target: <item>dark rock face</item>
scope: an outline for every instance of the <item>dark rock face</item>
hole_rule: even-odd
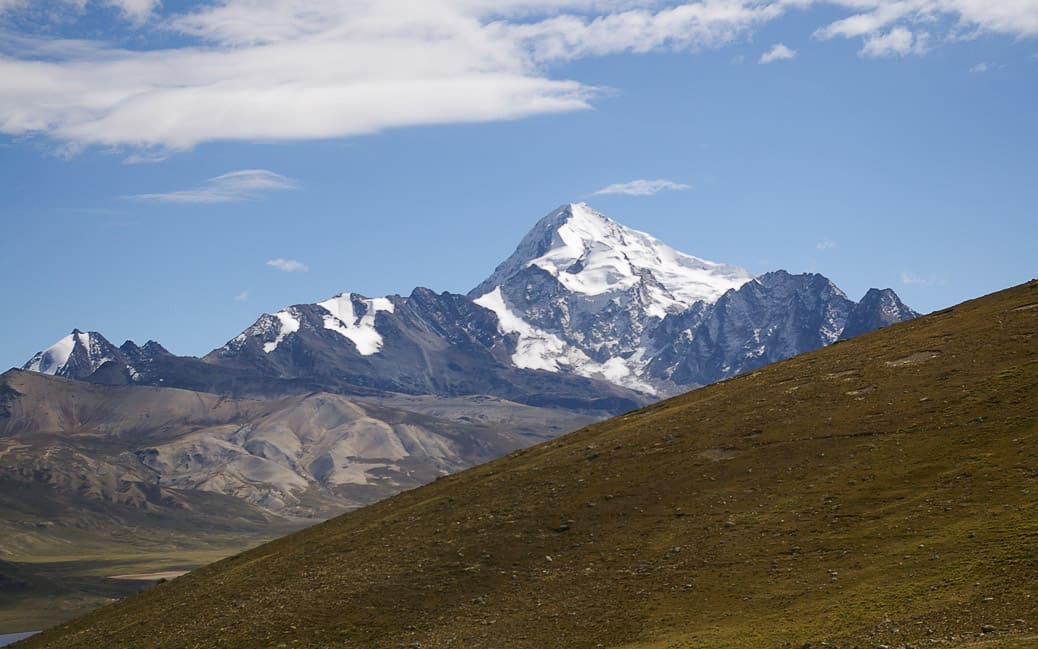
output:
[[[873,289],[868,290],[866,294],[859,303],[855,305],[848,317],[846,324],[839,339],[846,339],[869,332],[888,325],[918,317],[920,314],[903,304],[894,291],[890,289]]]
[[[726,378],[891,324],[916,318],[919,314],[904,305],[890,289],[871,289],[860,303],[854,303],[828,279],[818,274],[791,275],[782,270],[766,274],[723,296],[714,305],[698,305],[686,312],[666,318],[654,334],[660,342],[660,350],[649,365],[648,374],[682,386],[703,385]]]
[[[678,385],[705,384],[758,368],[764,365],[830,344],[837,339],[854,305],[829,279],[817,274],[791,275],[782,270],[766,274],[725,295],[709,308],[692,312],[690,324],[650,366],[650,371],[661,378],[668,378]],[[681,313],[669,326],[674,330],[684,318]]]

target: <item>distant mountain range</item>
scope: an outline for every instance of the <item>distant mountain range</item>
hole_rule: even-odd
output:
[[[738,266],[714,263],[676,251],[649,235],[626,227],[582,204],[566,204],[540,220],[494,273],[465,296],[416,288],[410,295],[371,298],[347,292],[316,304],[299,304],[263,316],[237,336],[200,359],[174,356],[153,340],[140,347],[129,341],[117,348],[97,332],[74,332],[27,362],[24,369],[98,383],[156,385],[237,395],[267,397],[321,391],[350,395],[393,393],[447,397],[487,394],[528,405],[613,414],[883,326],[917,317],[891,289],[871,289],[859,303],[851,300],[830,281],[819,274],[791,275],[781,270],[756,277]]]

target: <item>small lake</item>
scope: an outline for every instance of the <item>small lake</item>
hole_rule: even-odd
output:
[[[39,632],[37,631],[28,631],[30,632],[25,632],[9,634],[0,634],[0,647],[5,646],[26,638]]]

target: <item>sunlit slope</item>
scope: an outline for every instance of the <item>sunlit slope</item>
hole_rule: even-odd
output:
[[[796,647],[959,646],[992,641],[995,648],[1038,645],[1038,285],[1033,282],[790,360],[591,427],[406,493],[205,568],[32,639],[25,647],[567,647]]]

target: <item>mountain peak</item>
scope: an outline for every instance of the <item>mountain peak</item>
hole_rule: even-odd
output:
[[[39,352],[22,367],[25,369],[47,374],[76,378],[81,378],[90,374],[106,361],[111,360],[118,351],[98,332],[84,332],[75,327],[71,333],[44,350]]]
[[[651,314],[661,318],[668,312],[686,309],[697,301],[713,302],[729,289],[736,288],[753,278],[749,272],[739,267],[715,263],[677,251],[648,234],[628,227],[603,215],[584,203],[569,203],[561,206],[543,218],[526,234],[513,254],[499,266],[492,275],[468,294],[474,298],[485,295],[527,269],[535,267],[550,274],[568,291],[591,297],[640,289],[647,294]]]
[[[561,205],[543,218],[534,226],[533,230],[557,228],[567,223],[574,222],[589,225],[618,224],[608,217],[596,211],[584,202],[575,202]]]
[[[847,323],[841,335],[841,339],[847,339],[892,324],[917,317],[921,315],[903,303],[892,289],[882,289],[870,288],[849,315]]]

